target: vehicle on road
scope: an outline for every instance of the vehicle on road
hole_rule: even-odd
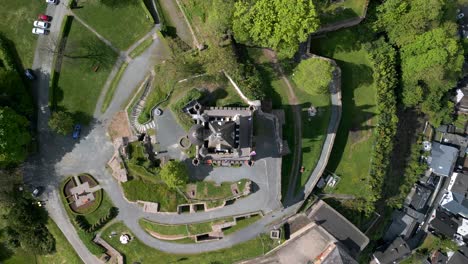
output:
[[[32,31],[33,34],[40,35],[47,35],[48,33],[49,32],[45,29],[39,28],[33,28]]]
[[[52,17],[44,14],[39,14],[38,16],[38,20],[46,21],[48,21],[46,22],[51,21]]]
[[[26,77],[30,80],[35,80],[36,78],[33,71],[30,69],[26,69],[25,72],[24,71]]]
[[[80,135],[81,130],[81,126],[82,125],[78,124],[76,125],[75,126],[73,132],[73,139],[78,139]]]
[[[58,0],[46,0],[46,3],[49,4],[53,4],[57,5],[58,4]]]
[[[38,187],[40,186],[36,187],[35,187],[32,192],[32,196],[34,197],[38,197],[40,195],[42,191],[42,187]]]
[[[34,21],[33,26],[34,24],[34,27],[45,29],[49,28],[50,27],[50,23],[42,21],[36,21],[38,20]]]
[[[462,19],[464,17],[464,13],[460,13],[457,15],[457,19]]]

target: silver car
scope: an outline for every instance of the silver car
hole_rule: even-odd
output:
[[[50,27],[50,23],[43,21],[34,21],[33,26],[34,24],[34,27],[45,29],[49,28]]]
[[[33,28],[32,31],[33,34],[40,35],[47,35],[48,33],[48,31],[44,29],[40,28]]]

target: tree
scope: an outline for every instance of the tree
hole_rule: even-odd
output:
[[[31,137],[28,130],[29,124],[28,120],[24,117],[18,114],[13,110],[8,107],[0,107],[0,168],[3,168],[16,165],[24,161],[28,153],[28,147],[31,140]]]
[[[6,216],[6,221],[8,225],[7,231],[8,239],[13,245],[19,245],[28,251],[38,254],[47,254],[52,253],[55,249],[55,240],[45,225],[47,221],[47,213],[43,208],[36,206],[36,205],[33,199],[29,198],[23,193],[14,193],[15,200],[14,203],[9,206],[9,210]]]
[[[48,123],[49,127],[57,133],[62,135],[66,135],[71,133],[73,129],[73,125],[74,123],[73,119],[71,115],[63,111],[56,111],[58,112],[53,112],[50,119]]]
[[[334,66],[327,60],[322,59],[318,58],[312,58],[305,60],[301,61],[298,66],[294,69],[293,78],[294,82],[303,89],[307,92],[311,94],[320,94],[329,92],[329,85],[333,78]]]
[[[175,188],[184,186],[187,183],[188,179],[188,171],[185,164],[179,161],[169,161],[169,162],[165,164],[162,168],[160,172],[161,179],[171,188]]]
[[[242,0],[235,3],[233,19],[233,29],[236,40],[243,42],[247,42],[264,47],[268,47],[277,50],[280,58],[292,57],[297,50],[299,43],[306,41],[309,34],[315,31],[319,28],[319,20],[312,0],[259,0],[255,1],[251,0]]]

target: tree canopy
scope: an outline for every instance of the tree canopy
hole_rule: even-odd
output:
[[[319,28],[319,21],[315,7],[311,0],[259,0],[255,1],[249,0],[242,0],[235,3],[233,19],[233,29],[236,40],[243,42],[251,42],[252,44],[271,48],[277,51],[280,57],[292,57],[297,50],[300,43],[306,41],[309,34],[315,31]]]
[[[8,107],[0,107],[0,167],[2,168],[19,164],[25,159],[28,153],[28,147],[31,140],[31,137],[28,131],[29,123],[27,119]]]
[[[45,225],[47,221],[47,212],[42,208],[37,206],[33,200],[24,193],[16,193],[12,196],[15,198],[13,203],[9,207],[8,213],[6,216],[6,221],[8,225],[6,230],[7,238],[7,244],[13,247],[20,246],[26,250],[38,254],[47,254],[52,253],[55,249],[55,240]]]
[[[321,93],[325,93],[329,92],[329,85],[332,80],[333,76],[334,67],[328,60],[317,58],[310,58],[312,59],[303,60],[299,64],[294,70],[293,78],[294,82],[307,92],[313,94]]]
[[[71,133],[73,129],[73,125],[74,123],[73,119],[71,115],[65,112],[62,111],[52,112],[51,118],[50,118],[48,123],[49,127],[57,133],[62,135],[66,135]]]
[[[188,171],[186,166],[183,162],[177,161],[169,161],[169,162],[165,164],[162,168],[160,172],[161,179],[171,188],[175,188],[184,186],[187,183],[188,179]]]
[[[456,85],[456,82],[460,76],[464,59],[462,47],[459,43],[455,18],[449,10],[453,9],[451,1],[443,0],[416,0],[410,1],[388,0],[377,8],[378,19],[375,24],[375,28],[387,34],[389,42],[399,48],[401,63],[403,105],[410,107],[419,107],[429,118],[432,124],[436,126],[444,122],[449,122],[453,106],[449,101],[447,92]]]

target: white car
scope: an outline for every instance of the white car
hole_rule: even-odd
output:
[[[46,0],[46,3],[49,4],[58,4],[58,0]]]
[[[457,19],[461,19],[465,16],[464,13],[460,13],[457,15]]]
[[[34,24],[34,27],[45,29],[50,27],[50,23],[42,21],[34,21],[33,26]]]
[[[45,35],[49,32],[47,30],[40,28],[33,28],[32,31],[33,34],[40,35]]]

